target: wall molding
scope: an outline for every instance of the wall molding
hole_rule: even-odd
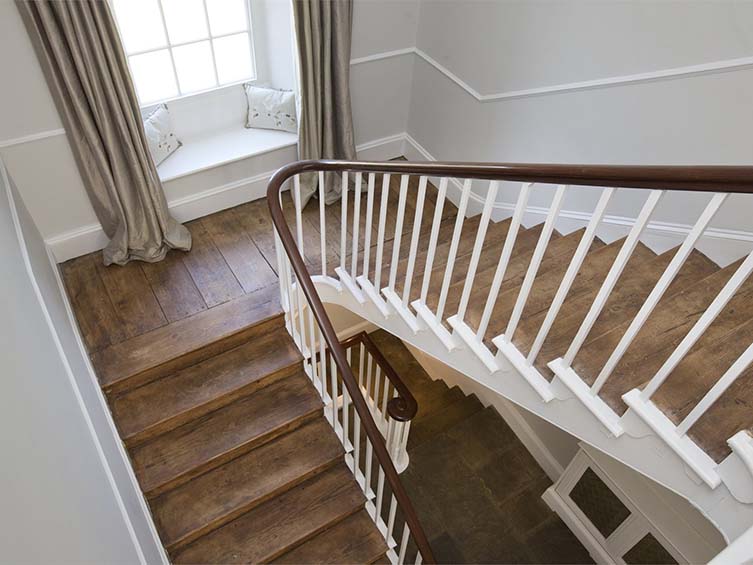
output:
[[[687,78],[696,76],[743,70],[753,68],[753,56],[715,61],[705,63],[675,67],[640,73],[607,77],[596,79],[531,88],[483,94],[424,51],[417,47],[413,47],[373,54],[351,60],[351,66],[410,54],[414,54],[433,67],[479,102],[483,103],[526,98],[635,84]]]
[[[0,149],[23,144],[58,136],[65,135],[65,130],[61,128],[58,129],[48,130],[15,138],[0,140]]]

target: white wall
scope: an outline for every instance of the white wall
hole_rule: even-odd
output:
[[[17,207],[18,223],[14,223],[5,172],[0,161],[0,261],[3,266],[3,295],[10,298],[0,303],[0,311],[5,329],[0,340],[0,356],[3,360],[3,392],[0,396],[0,442],[3,446],[3,462],[0,468],[0,542],[3,561],[23,563],[73,562],[80,563],[115,563],[158,562],[162,560],[162,551],[148,523],[140,495],[127,471],[127,462],[114,429],[102,420],[109,416],[97,396],[101,394],[89,371],[57,286],[56,278],[40,236],[22,205]]]
[[[408,133],[437,160],[639,164],[751,164],[753,154],[749,133],[753,127],[753,57],[753,3],[708,2],[643,2],[599,3],[572,0],[567,2],[421,2],[416,48],[441,67],[415,55]],[[681,68],[730,60],[734,67],[725,72],[671,76],[654,80],[569,89],[572,83]],[[653,219],[665,222],[690,224],[709,196],[671,195],[659,208]],[[733,196],[711,225],[716,228],[750,230],[751,197]],[[607,213],[634,217],[642,200],[640,193],[622,191]],[[544,87],[563,87],[561,91],[480,101],[444,73],[450,73],[481,97]],[[566,197],[565,210],[592,211],[595,194],[576,188]],[[539,190],[530,204],[546,206],[552,190]],[[517,187],[506,187],[499,200],[511,203]]]

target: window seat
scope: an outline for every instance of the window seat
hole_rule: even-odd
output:
[[[289,132],[263,129],[246,128],[241,126],[196,137],[181,139],[183,145],[157,167],[160,178],[163,182],[172,180],[287,147],[297,145],[297,135]]]

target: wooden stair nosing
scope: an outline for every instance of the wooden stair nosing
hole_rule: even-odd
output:
[[[291,376],[299,370],[303,358],[287,332],[282,328],[257,340],[253,340],[172,374],[112,398],[111,409],[122,438],[128,447],[133,447],[229,404],[283,378]]]
[[[157,437],[130,450],[131,458],[138,478],[146,497],[151,499],[235,458],[302,425],[320,415],[323,406],[321,399],[306,375],[301,372],[268,386],[247,397],[242,398],[205,416]]]
[[[344,449],[332,429],[324,418],[319,418],[271,442],[267,443],[152,500],[151,508],[165,547],[171,553],[231,521],[252,509],[327,470],[342,460]]]
[[[275,285],[238,298],[170,324],[103,349],[90,357],[103,389],[108,394],[120,393],[140,386],[237,346],[255,336],[265,334],[271,329],[284,324],[279,299],[279,289]]]
[[[372,563],[387,553],[388,547],[378,529],[365,510],[360,510],[336,524],[294,549],[282,555],[272,562],[279,564],[296,564],[305,563],[309,565],[366,563]]]
[[[179,550],[172,555],[173,563],[224,563],[269,562],[287,553],[363,508],[366,499],[346,465],[342,462],[330,469],[264,503]]]

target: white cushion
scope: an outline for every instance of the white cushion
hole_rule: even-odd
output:
[[[174,152],[182,145],[175,135],[167,106],[163,104],[157,107],[144,121],[144,128],[150,153],[155,164],[158,165]]]
[[[247,128],[271,129],[297,133],[298,128],[295,103],[295,97],[293,91],[278,90],[253,86],[249,84],[244,84],[248,105],[248,111],[246,123]]]

